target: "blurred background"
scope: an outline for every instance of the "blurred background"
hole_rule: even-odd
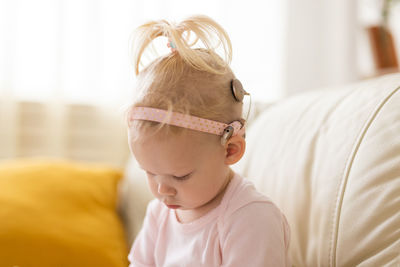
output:
[[[248,1],[222,0],[217,1],[137,0],[0,0],[0,159],[35,156],[56,157],[88,161],[99,161],[123,167],[129,154],[124,127],[123,112],[133,94],[135,79],[130,52],[130,38],[133,30],[146,21],[166,18],[177,22],[192,14],[204,14],[212,17],[226,29],[233,43],[233,54],[232,69],[256,102],[272,102],[291,95],[310,90],[335,86],[379,76],[386,73],[399,71],[400,37],[400,0],[337,0],[333,1],[307,0]]]

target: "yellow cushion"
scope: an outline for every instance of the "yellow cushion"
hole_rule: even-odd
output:
[[[109,267],[120,266],[127,266],[127,249],[122,224],[116,211],[117,185],[122,175],[120,171],[108,167],[63,161],[45,160],[16,160],[0,162],[0,266],[40,267],[55,266],[97,266],[105,266]]]

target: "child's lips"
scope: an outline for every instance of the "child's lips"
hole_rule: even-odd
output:
[[[177,209],[181,206],[177,205],[174,205],[164,204],[170,209]]]

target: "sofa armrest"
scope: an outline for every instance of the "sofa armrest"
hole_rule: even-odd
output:
[[[285,213],[291,228],[290,252],[294,266],[394,266],[400,250],[399,216],[400,164],[400,74],[394,74],[349,85],[303,93],[278,102],[260,114],[247,130],[247,148],[243,159],[235,166],[235,170],[252,180],[258,189],[270,197]]]

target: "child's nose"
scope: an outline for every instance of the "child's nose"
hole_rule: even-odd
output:
[[[158,186],[158,193],[161,195],[168,196],[172,196],[176,194],[176,190],[172,187],[164,183],[159,183]]]

